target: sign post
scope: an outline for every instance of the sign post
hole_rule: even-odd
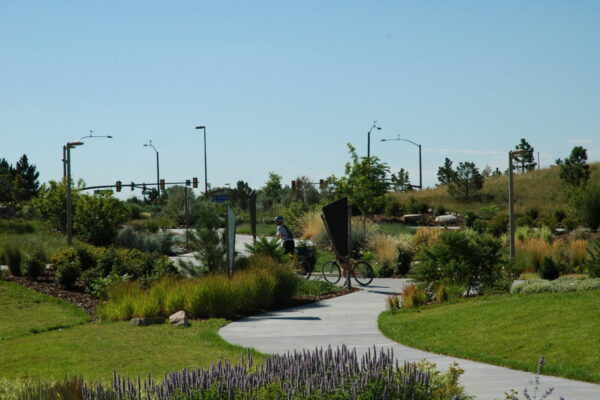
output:
[[[323,213],[322,218],[335,253],[342,263],[341,267],[347,278],[346,283],[347,288],[351,289],[350,275],[351,261],[351,205],[346,197],[341,199],[327,205],[322,208]]]
[[[251,227],[251,233],[253,237],[253,242],[256,243],[256,235],[257,237],[256,226],[257,223],[256,218],[256,192],[254,189],[250,195],[249,202],[250,223]]]
[[[229,205],[227,208],[227,223],[226,227],[227,235],[227,257],[228,273],[230,279],[233,274],[233,266],[235,255],[235,246],[236,224],[236,217]]]

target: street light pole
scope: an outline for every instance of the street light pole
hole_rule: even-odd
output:
[[[404,141],[412,144],[418,147],[419,153],[419,190],[422,190],[423,186],[422,181],[422,149],[421,144],[418,144],[408,139],[403,139],[402,137],[401,139],[399,134],[397,138],[387,139],[381,139],[382,142],[387,141]]]
[[[142,146],[146,147],[150,147],[155,150],[156,156],[156,161],[157,179],[157,188],[158,198],[160,198],[160,181],[159,162],[159,153],[152,143],[152,140],[149,140],[149,143]]]
[[[200,126],[196,126],[195,129],[201,129],[203,130],[204,138],[204,159],[205,179],[205,197],[208,198],[208,191],[207,170],[207,160],[206,139],[206,127],[202,125]]]
[[[66,163],[66,171],[67,197],[66,201],[67,211],[67,243],[69,246],[72,245],[72,204],[71,181],[71,167],[70,152],[71,148],[78,146],[83,145],[83,142],[70,142],[66,144],[63,148],[66,153],[65,161]]]
[[[514,203],[514,198],[513,175],[513,160],[514,156],[526,153],[526,150],[517,150],[513,151],[509,151],[508,169],[509,191],[509,237],[510,259],[514,261],[516,253],[515,240],[515,226]]]
[[[377,121],[373,121],[373,124],[371,128],[369,129],[368,134],[368,143],[367,154],[367,158],[370,158],[370,139],[371,133],[373,129],[381,130],[381,127],[380,127],[376,125]]]

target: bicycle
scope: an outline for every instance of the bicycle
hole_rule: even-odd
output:
[[[351,275],[358,284],[362,286],[370,285],[374,277],[374,273],[372,267],[366,262],[362,260],[356,260],[350,257],[351,271]],[[326,281],[333,284],[337,284],[341,278],[342,274],[342,269],[340,266],[340,259],[336,257],[336,260],[331,260],[324,263],[322,269],[322,275],[325,280]]]
[[[313,272],[313,268],[309,260],[310,256],[309,251],[306,247],[297,247],[294,253],[290,255],[292,260],[293,269],[297,274],[306,279],[309,279]]]

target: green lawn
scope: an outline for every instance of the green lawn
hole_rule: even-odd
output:
[[[257,229],[257,235],[268,236],[275,236],[276,230],[276,224],[263,224],[257,223],[256,231]],[[241,234],[251,234],[251,230],[250,223],[243,223],[236,226],[236,233]]]
[[[379,328],[388,337],[403,344],[424,350],[466,358],[528,371],[535,371],[540,356],[544,355],[546,359],[544,373],[593,382],[600,384],[600,290],[587,292],[549,293],[522,296],[510,295],[475,298],[452,304],[430,306],[393,313],[386,312],[379,316]]]
[[[191,328],[176,328],[167,324],[144,327],[131,327],[128,322],[90,324],[88,315],[76,307],[61,300],[40,294],[11,282],[0,281],[0,376],[4,379],[28,378],[61,379],[67,376],[82,376],[87,380],[110,381],[113,369],[126,376],[147,375],[150,371],[154,376],[161,377],[163,373],[188,367],[207,366],[221,359],[226,359],[235,362],[248,350],[227,343],[219,337],[216,331],[227,322],[221,319],[191,322]],[[254,353],[257,359],[263,358],[258,353]]]
[[[221,359],[227,359],[234,362],[238,361],[247,350],[227,343],[218,336],[217,330],[225,324],[224,320],[213,319],[204,321],[193,321],[190,328],[171,327],[169,324],[144,327],[131,327],[128,322],[89,324],[68,329],[27,336],[0,342],[0,376],[9,379],[31,377],[39,377],[43,379],[59,379],[65,376],[80,375],[87,380],[110,381],[113,369],[123,375],[133,377],[139,374],[146,377],[148,373],[160,378],[164,372],[199,366],[207,366]]]
[[[0,281],[0,343],[8,339],[35,333],[82,324],[89,321],[89,316],[79,308],[55,298],[30,290],[12,282]]]

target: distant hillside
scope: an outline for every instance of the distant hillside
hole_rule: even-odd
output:
[[[515,213],[523,214],[530,209],[537,209],[540,215],[551,216],[556,211],[560,210],[568,212],[568,206],[565,190],[567,186],[559,177],[559,167],[553,167],[514,175],[515,203]],[[424,202],[431,208],[443,207],[447,211],[453,211],[463,213],[469,211],[477,213],[483,207],[497,205],[504,213],[508,213],[508,176],[504,176],[486,178],[483,189],[478,194],[476,199],[465,202],[451,198],[445,185],[420,191],[397,193],[392,194],[403,204],[408,204],[412,198],[420,202]],[[600,163],[591,163],[591,177],[590,182],[600,184]]]

